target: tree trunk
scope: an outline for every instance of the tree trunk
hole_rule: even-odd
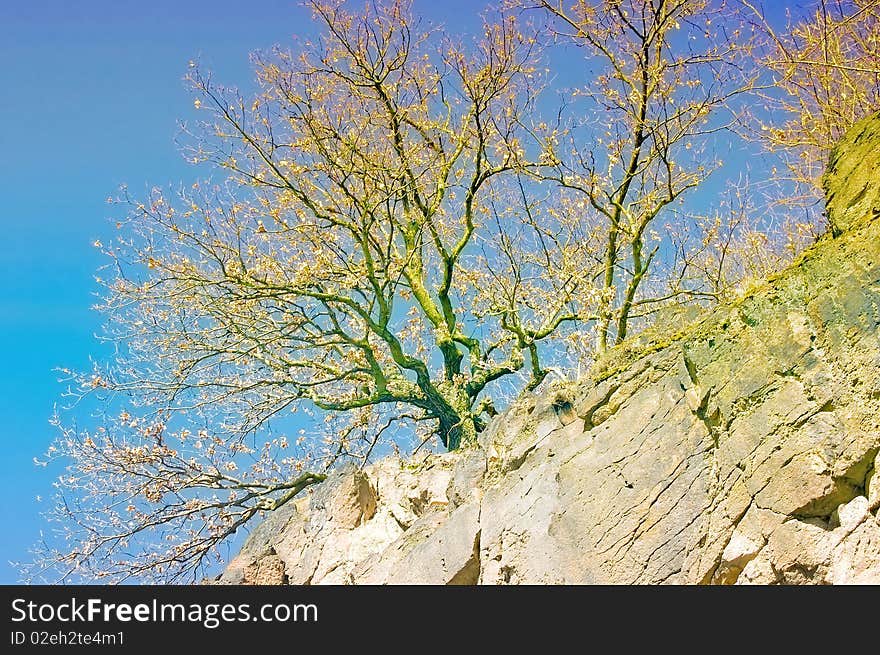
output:
[[[476,425],[473,417],[469,416],[465,416],[455,425],[451,427],[447,433],[447,450],[452,451],[476,443],[477,433]]]
[[[449,451],[475,443],[478,430],[471,406],[471,401],[466,391],[450,381],[438,384],[438,393],[444,400],[442,408],[437,413],[439,421],[439,430],[444,444]]]

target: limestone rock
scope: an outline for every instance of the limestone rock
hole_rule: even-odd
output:
[[[880,122],[876,115],[867,117],[855,125],[844,137],[832,151],[828,169],[823,181],[827,197],[827,211],[831,222],[838,231],[848,229],[854,222],[876,216],[880,209],[880,186],[876,183],[880,174],[880,152],[877,147],[880,137]]]

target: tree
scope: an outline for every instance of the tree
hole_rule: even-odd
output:
[[[654,222],[673,214],[685,196],[703,183],[723,162],[712,150],[732,147],[726,133],[738,120],[734,100],[755,85],[756,75],[750,64],[752,42],[741,13],[722,2],[703,0],[605,0],[598,2],[552,0],[523,0],[519,6],[539,8],[551,17],[550,29],[562,42],[586,52],[587,82],[573,93],[583,119],[568,130],[567,150],[555,155],[556,171],[550,178],[581,195],[605,221],[596,346],[598,353],[629,336],[631,322],[671,300],[714,295],[709,289],[683,284],[693,263],[685,256],[656,276],[658,284],[645,284],[663,257],[664,240]],[[688,220],[679,214],[673,222]]]
[[[386,405],[403,405],[436,422],[438,436],[450,450],[474,440],[490,402],[480,400],[489,383],[522,370],[528,356],[531,387],[544,379],[537,346],[564,322],[578,320],[589,295],[577,267],[582,249],[558,219],[527,216],[535,208],[518,176],[539,165],[530,160],[527,117],[535,97],[534,42],[527,42],[509,19],[486,27],[485,39],[473,54],[448,44],[437,61],[426,34],[413,34],[411,19],[398,2],[357,17],[335,4],[315,3],[315,13],[327,33],[309,52],[257,60],[263,93],[249,104],[217,87],[196,69],[190,79],[203,97],[198,106],[213,113],[208,129],[217,138],[194,149],[193,161],[210,161],[228,172],[235,187],[225,197],[187,194],[188,209],[181,214],[158,195],[134,217],[143,242],[135,257],[155,270],[149,289],[120,277],[109,306],[166,311],[207,329],[146,328],[142,336],[168,365],[160,382],[151,389],[178,397],[197,390],[205,404],[248,393],[251,383],[278,390],[269,406],[245,400],[246,432],[294,402],[304,400],[325,411],[342,412]],[[497,277],[503,255],[513,277],[522,277],[532,260],[540,256],[540,279],[533,275],[514,290]],[[232,382],[215,383],[217,369],[230,364],[252,372]],[[545,231],[562,237],[549,245],[540,238]]]

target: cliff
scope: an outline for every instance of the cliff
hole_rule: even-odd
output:
[[[879,117],[860,122],[834,151],[826,178],[829,220],[834,229],[791,266],[734,303],[714,309],[673,335],[650,329],[597,363],[588,379],[517,401],[482,434],[479,449],[426,456],[417,461],[383,460],[362,470],[339,470],[307,496],[278,509],[259,525],[218,581],[222,583],[426,583],[449,584],[580,583],[880,583],[880,476],[874,474],[880,458],[880,125]]]

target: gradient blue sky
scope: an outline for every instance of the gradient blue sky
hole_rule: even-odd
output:
[[[247,89],[250,80],[249,51],[291,41],[291,35],[309,32],[309,14],[292,0],[1,0],[0,7],[0,305],[0,437],[3,447],[0,463],[0,515],[4,531],[0,544],[0,583],[15,583],[18,574],[7,562],[25,559],[41,528],[39,496],[51,498],[51,483],[60,470],[35,467],[33,458],[41,454],[54,436],[48,420],[63,390],[54,367],[88,368],[90,356],[101,357],[101,347],[91,336],[99,330],[99,316],[90,310],[96,286],[92,278],[102,259],[90,243],[111,234],[112,209],[104,201],[124,182],[137,194],[150,185],[192,181],[200,172],[183,162],[174,144],[178,121],[192,117],[192,101],[181,80],[190,59],[196,58],[216,72],[216,79]],[[476,27],[483,0],[414,0],[418,11],[456,30]],[[781,14],[785,3],[768,2]]]

